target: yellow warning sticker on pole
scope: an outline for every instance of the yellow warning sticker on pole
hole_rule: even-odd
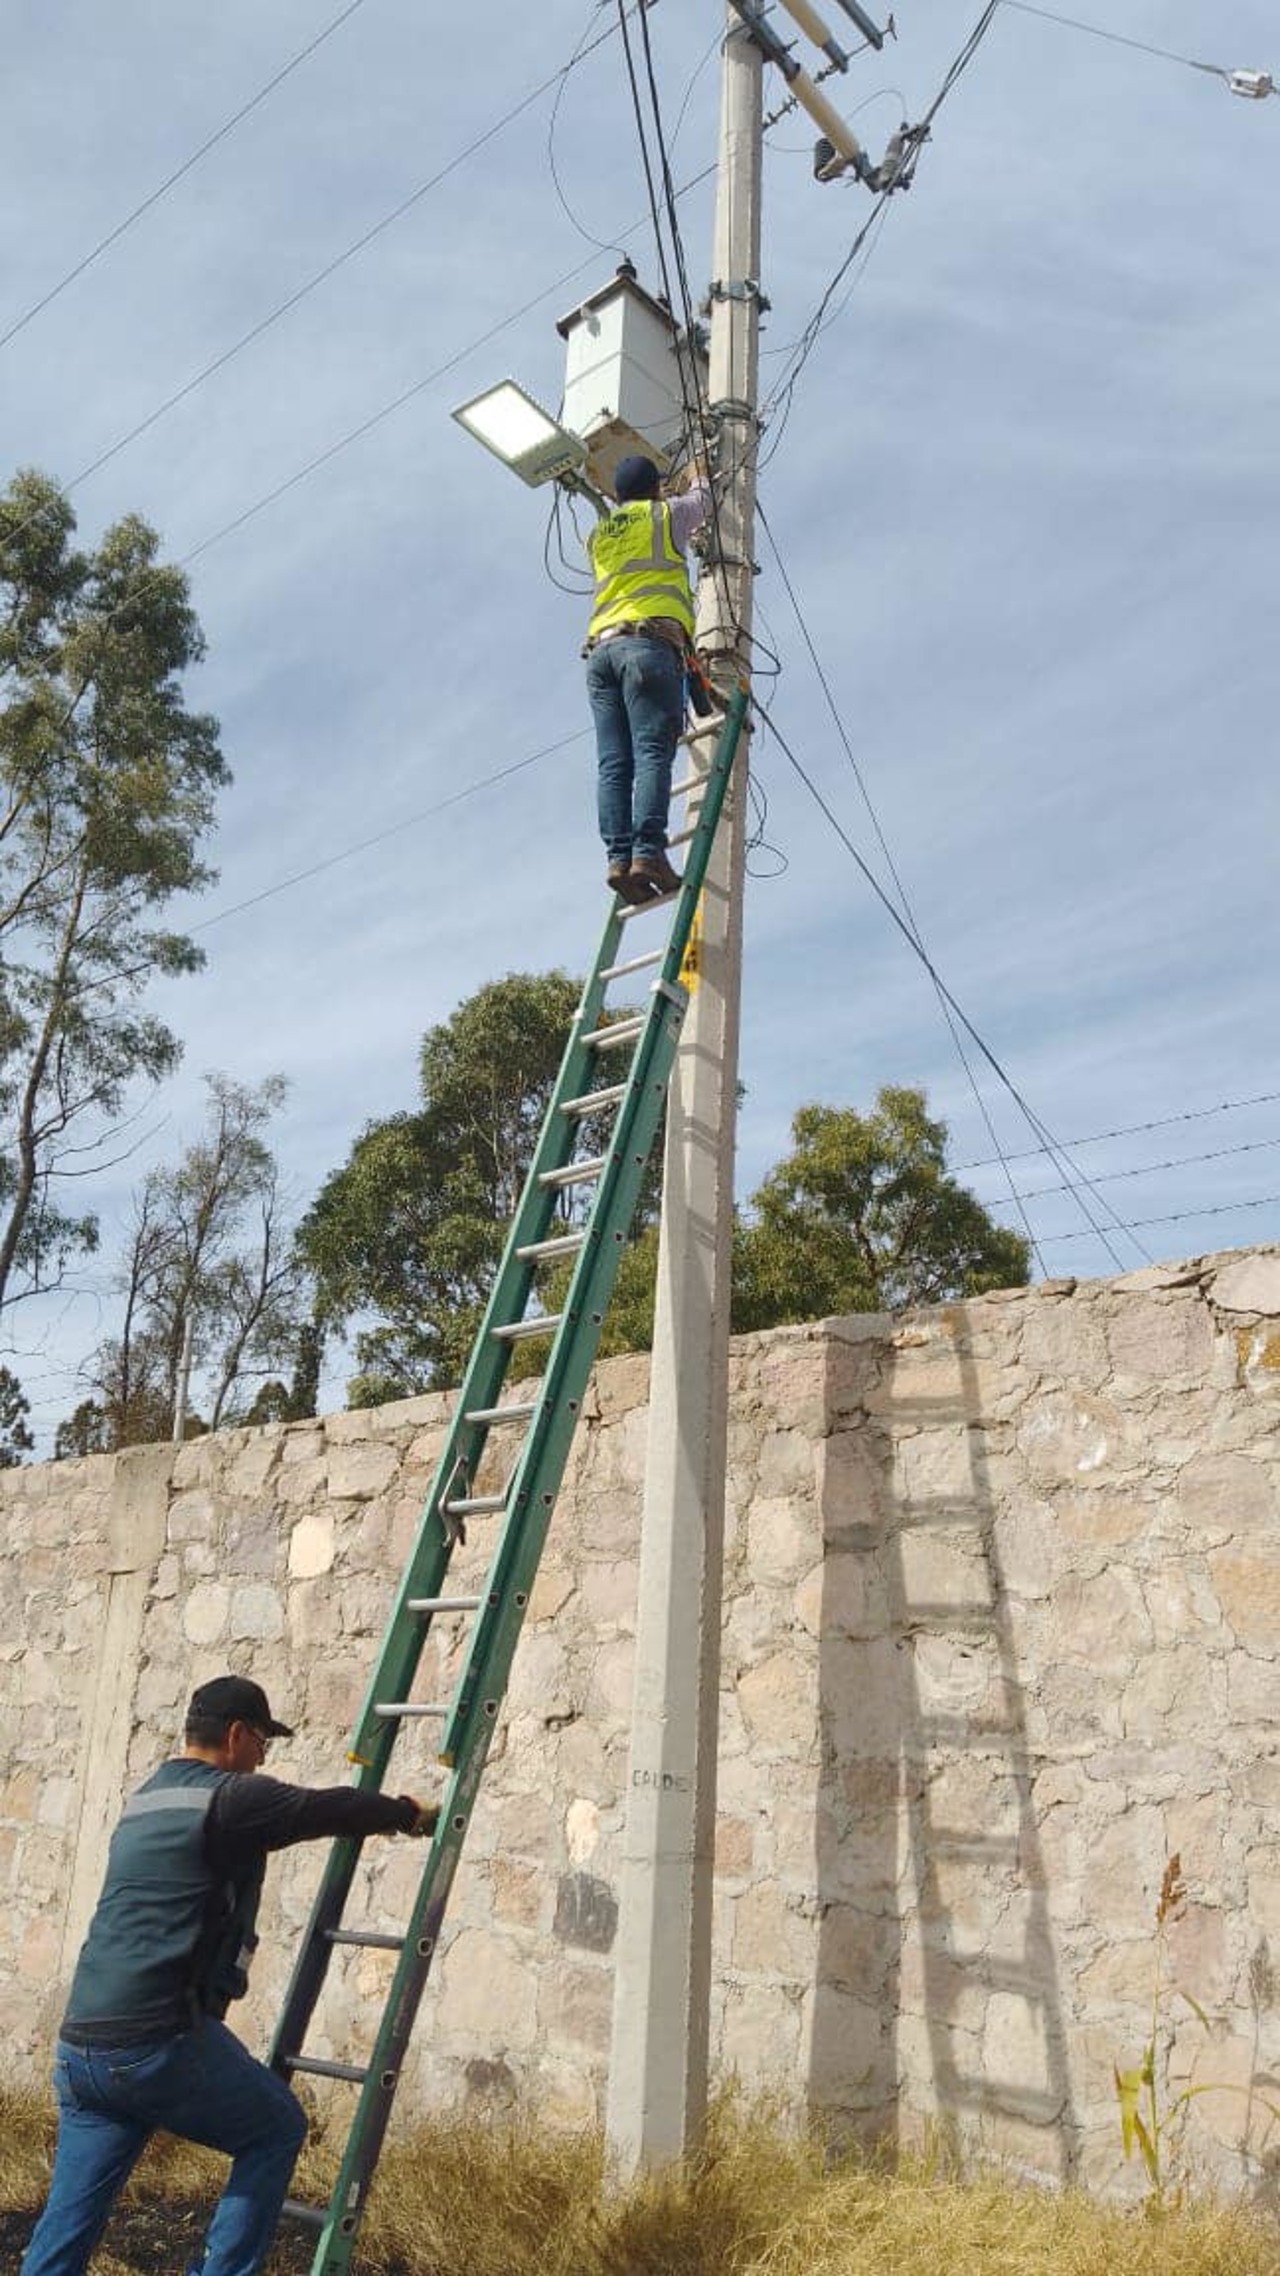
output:
[[[696,990],[702,965],[703,939],[703,909],[704,895],[700,894],[682,961],[679,978],[683,986],[691,993]]]

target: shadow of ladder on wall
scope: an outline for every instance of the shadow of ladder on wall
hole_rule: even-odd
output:
[[[413,2022],[439,1942],[441,1925],[627,1235],[658,1128],[689,996],[681,978],[707,865],[746,717],[746,686],[736,689],[723,715],[699,720],[684,739],[693,754],[689,774],[671,793],[688,798],[688,823],[669,843],[688,847],[680,891],[633,908],[614,901],[577,1012],[503,1258],[467,1369],[350,1748],[360,1789],[382,1789],[398,1735],[412,1720],[440,1719],[440,1759],[452,1771],[409,1920],[398,1932],[343,1923],[363,1844],[339,1840],[331,1849],[272,2044],[270,2063],[277,2073],[347,2081],[360,2090],[333,2195],[325,2208],[289,2200],[285,2211],[318,2231],[312,2276],[335,2276],[349,2267]],[[368,2065],[344,2064],[305,2054],[306,2037],[334,1951],[342,1946],[396,1954],[394,1970]],[[417,1701],[411,1691],[435,1615],[471,1615],[460,1675],[448,1702]],[[448,1570],[471,1517],[498,1516],[499,1533],[484,1585],[477,1595],[446,1593]],[[515,1347],[535,1338],[547,1345],[543,1374],[527,1400],[499,1401]],[[538,1268],[574,1259],[563,1311],[548,1316],[537,1303]],[[666,945],[635,956],[621,956],[624,927],[668,910]],[[634,1016],[610,1017],[607,990],[652,970],[648,1009]],[[475,1490],[490,1436],[500,1448],[516,1447],[498,1492]],[[579,1153],[583,1132],[611,1111],[613,1118],[604,1150],[590,1158]],[[557,1216],[576,1189],[594,1195],[584,1219],[567,1230]],[[601,1084],[603,1066],[628,1049],[631,1057],[621,1080]]]
[[[942,1433],[947,1490],[897,1496],[896,1569],[890,1581],[895,1628],[904,1645],[903,1772],[927,2045],[939,2118],[1036,2173],[1068,2181],[1075,2170],[1077,2131],[1033,1791],[1035,1770],[1027,1731],[989,1479],[978,1375],[963,1309],[945,1316],[957,1380],[954,1392],[891,1401],[896,1427],[913,1420],[922,1433]]]

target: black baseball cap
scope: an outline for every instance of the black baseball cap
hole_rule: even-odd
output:
[[[250,1679],[233,1675],[225,1675],[206,1682],[193,1692],[188,1710],[188,1720],[207,1718],[226,1722],[241,1721],[268,1736],[289,1738],[295,1734],[289,1727],[273,1718],[265,1692],[260,1685]]]

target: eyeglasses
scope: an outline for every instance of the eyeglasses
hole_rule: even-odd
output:
[[[269,1752],[271,1743],[270,1735],[253,1724],[245,1724],[257,1744],[261,1759],[265,1760]]]

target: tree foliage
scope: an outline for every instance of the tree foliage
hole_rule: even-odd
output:
[[[33,1450],[34,1442],[28,1423],[30,1405],[17,1378],[7,1366],[0,1365],[0,1469],[18,1467],[24,1455]]]
[[[348,1390],[354,1404],[367,1404],[458,1381],[473,1342],[548,1105],[581,989],[564,971],[509,975],[480,989],[426,1035],[420,1052],[421,1107],[369,1125],[355,1143],[347,1162],[329,1177],[299,1229],[300,1250],[316,1281],[318,1319],[328,1331],[374,1316],[358,1328],[355,1347],[359,1373]]]
[[[1030,1248],[1020,1236],[998,1225],[945,1168],[946,1125],[928,1115],[923,1091],[907,1088],[882,1088],[871,1113],[807,1104],[792,1119],[793,1151],[767,1175],[735,1229],[732,1324],[738,1332],[853,1312],[891,1312],[1027,1282]]]
[[[84,1173],[134,1078],[156,1081],[174,1068],[181,1049],[170,1029],[139,1002],[149,974],[190,973],[204,960],[189,938],[158,923],[166,902],[212,881],[198,851],[213,821],[216,790],[228,779],[213,718],[186,709],[180,676],[201,659],[204,643],[181,570],[160,563],[157,535],[135,515],[113,525],[93,552],[76,548],[72,510],[55,484],[31,471],[17,476],[0,499],[0,1305],[57,1283],[69,1257],[96,1245],[93,1215],[63,1206],[65,1176]]]
[[[369,1125],[323,1188],[300,1226],[299,1249],[315,1281],[317,1331],[356,1329],[357,1375],[347,1388],[357,1406],[457,1382],[463,1372],[494,1278],[554,1083],[579,988],[565,973],[514,974],[481,989],[425,1037],[421,1051],[421,1107]],[[999,1226],[945,1168],[946,1130],[917,1089],[883,1089],[871,1113],[811,1104],[794,1116],[792,1152],[769,1173],[734,1226],[732,1321],[738,1332],[853,1311],[895,1310],[1026,1282],[1029,1252],[1023,1239]],[[601,1337],[600,1354],[649,1348],[652,1342],[660,1139]],[[541,1292],[549,1310],[560,1309],[573,1267],[563,1263],[547,1269]],[[517,1373],[540,1364],[538,1348],[517,1347],[511,1364]],[[605,1143],[605,1128],[583,1132],[585,1153]]]
[[[130,1230],[118,1277],[122,1311],[116,1331],[100,1345],[93,1364],[94,1393],[58,1431],[58,1455],[89,1452],[171,1436],[187,1370],[202,1410],[189,1427],[214,1429],[236,1421],[265,1420],[288,1407],[289,1394],[277,1379],[282,1366],[300,1366],[307,1334],[304,1277],[285,1218],[277,1164],[263,1132],[286,1095],[280,1077],[252,1087],[213,1075],[204,1130],[173,1164],[151,1170],[135,1196]]]

